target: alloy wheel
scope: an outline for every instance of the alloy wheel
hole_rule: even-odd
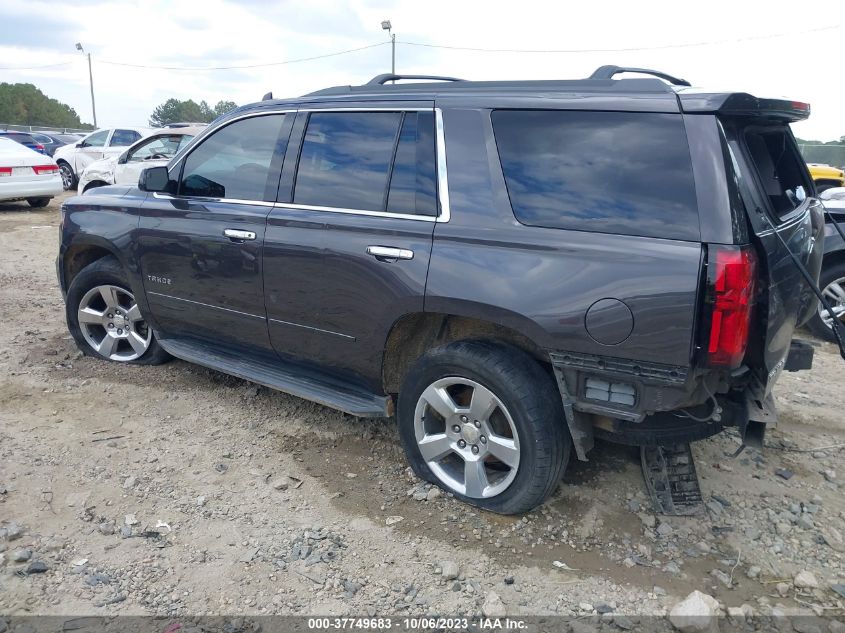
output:
[[[446,488],[470,498],[488,498],[501,494],[510,486],[516,476],[520,461],[519,437],[513,419],[500,398],[483,385],[464,377],[447,377],[438,380],[428,386],[419,397],[415,410],[414,427],[417,446],[429,469]]]
[[[69,165],[62,163],[59,167],[64,189],[67,190],[71,189],[73,182],[73,173]]]
[[[124,362],[138,359],[146,352],[152,342],[152,331],[145,322],[142,316],[132,293],[118,286],[112,285],[99,285],[89,290],[80,301],[77,316],[80,329],[87,343],[101,355],[111,360]]]
[[[833,281],[826,286],[823,291],[823,295],[831,307],[835,316],[841,323],[845,324],[845,277]],[[828,328],[833,328],[833,319],[829,313],[820,302],[818,308],[819,316]]]

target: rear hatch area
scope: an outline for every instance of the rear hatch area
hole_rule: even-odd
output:
[[[816,281],[822,264],[824,229],[823,208],[815,197],[812,182],[787,122],[774,118],[748,117],[722,117],[721,121],[725,134],[738,201],[748,220],[758,265],[758,292],[750,327],[745,363],[752,373],[751,387],[758,406],[770,399],[771,391],[786,363],[795,329],[811,317],[816,309],[817,298],[791,255],[795,256]]]

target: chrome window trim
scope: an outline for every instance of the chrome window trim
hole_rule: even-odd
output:
[[[172,196],[174,195],[158,192],[153,192],[153,197],[158,199],[171,200],[182,200],[199,203],[221,203],[247,205],[251,205],[267,207],[274,207],[278,203],[263,201],[258,201],[238,199],[222,198],[214,198],[183,196]]]
[[[447,162],[445,144],[445,133],[443,121],[442,109],[435,107],[435,158],[437,174],[437,195],[439,210],[438,216],[429,216],[407,213],[399,213],[335,207],[327,207],[289,203],[257,201],[223,198],[184,197],[154,192],[153,196],[158,199],[183,200],[201,202],[226,203],[272,207],[296,210],[307,210],[373,217],[380,217],[440,223],[448,223],[451,218],[448,184]],[[256,116],[302,112],[427,112],[433,109],[429,107],[347,107],[309,108],[306,103],[299,109],[287,109],[245,113],[226,122],[227,125],[236,121]],[[202,143],[207,136],[225,126],[220,126],[202,133],[193,139],[191,152]],[[174,156],[174,162],[167,171],[172,172],[190,153]]]
[[[332,207],[327,207],[289,203],[276,203],[275,206],[279,208],[310,211],[325,212],[366,216],[392,218],[430,222],[437,222],[436,216],[427,216],[415,214],[399,213],[394,213],[390,212]]]
[[[266,321],[266,317],[236,310],[220,306],[209,304],[187,299],[152,291],[147,291],[147,294],[158,296],[178,301],[180,301],[224,311],[259,319]]]
[[[447,163],[445,141],[445,134],[442,111],[440,108],[435,108],[436,157],[437,181],[437,193],[440,210],[436,220],[439,223],[447,223],[451,220],[451,215],[448,184]]]

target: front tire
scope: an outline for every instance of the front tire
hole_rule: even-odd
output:
[[[79,347],[85,354],[107,360],[145,365],[155,365],[166,361],[170,358],[157,341],[154,334],[141,313],[122,268],[114,257],[109,256],[94,262],[83,269],[73,280],[68,289],[66,305],[66,318],[70,332]]]
[[[556,488],[569,459],[571,444],[558,389],[551,377],[533,358],[515,347],[484,341],[459,341],[427,351],[410,369],[399,394],[398,419],[400,438],[411,466],[416,474],[450,492],[465,502],[500,514],[517,514],[531,510],[548,498]]]
[[[841,323],[845,326],[845,262],[841,262],[827,268],[823,268],[820,275],[819,285],[826,299],[833,309]],[[832,319],[820,302],[817,311],[811,318],[807,324],[808,328],[819,337],[832,342],[836,341],[832,328]]]
[[[42,208],[46,207],[49,203],[51,199],[50,197],[41,197],[37,198],[28,198],[27,201],[30,206],[34,208]]]

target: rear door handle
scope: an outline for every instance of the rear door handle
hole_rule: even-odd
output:
[[[234,229],[225,229],[223,232],[224,236],[232,240],[238,240],[243,241],[256,239],[256,233],[249,231],[240,230]]]
[[[381,261],[396,260],[410,260],[414,258],[414,253],[412,250],[393,247],[371,245],[367,247],[366,252]]]

